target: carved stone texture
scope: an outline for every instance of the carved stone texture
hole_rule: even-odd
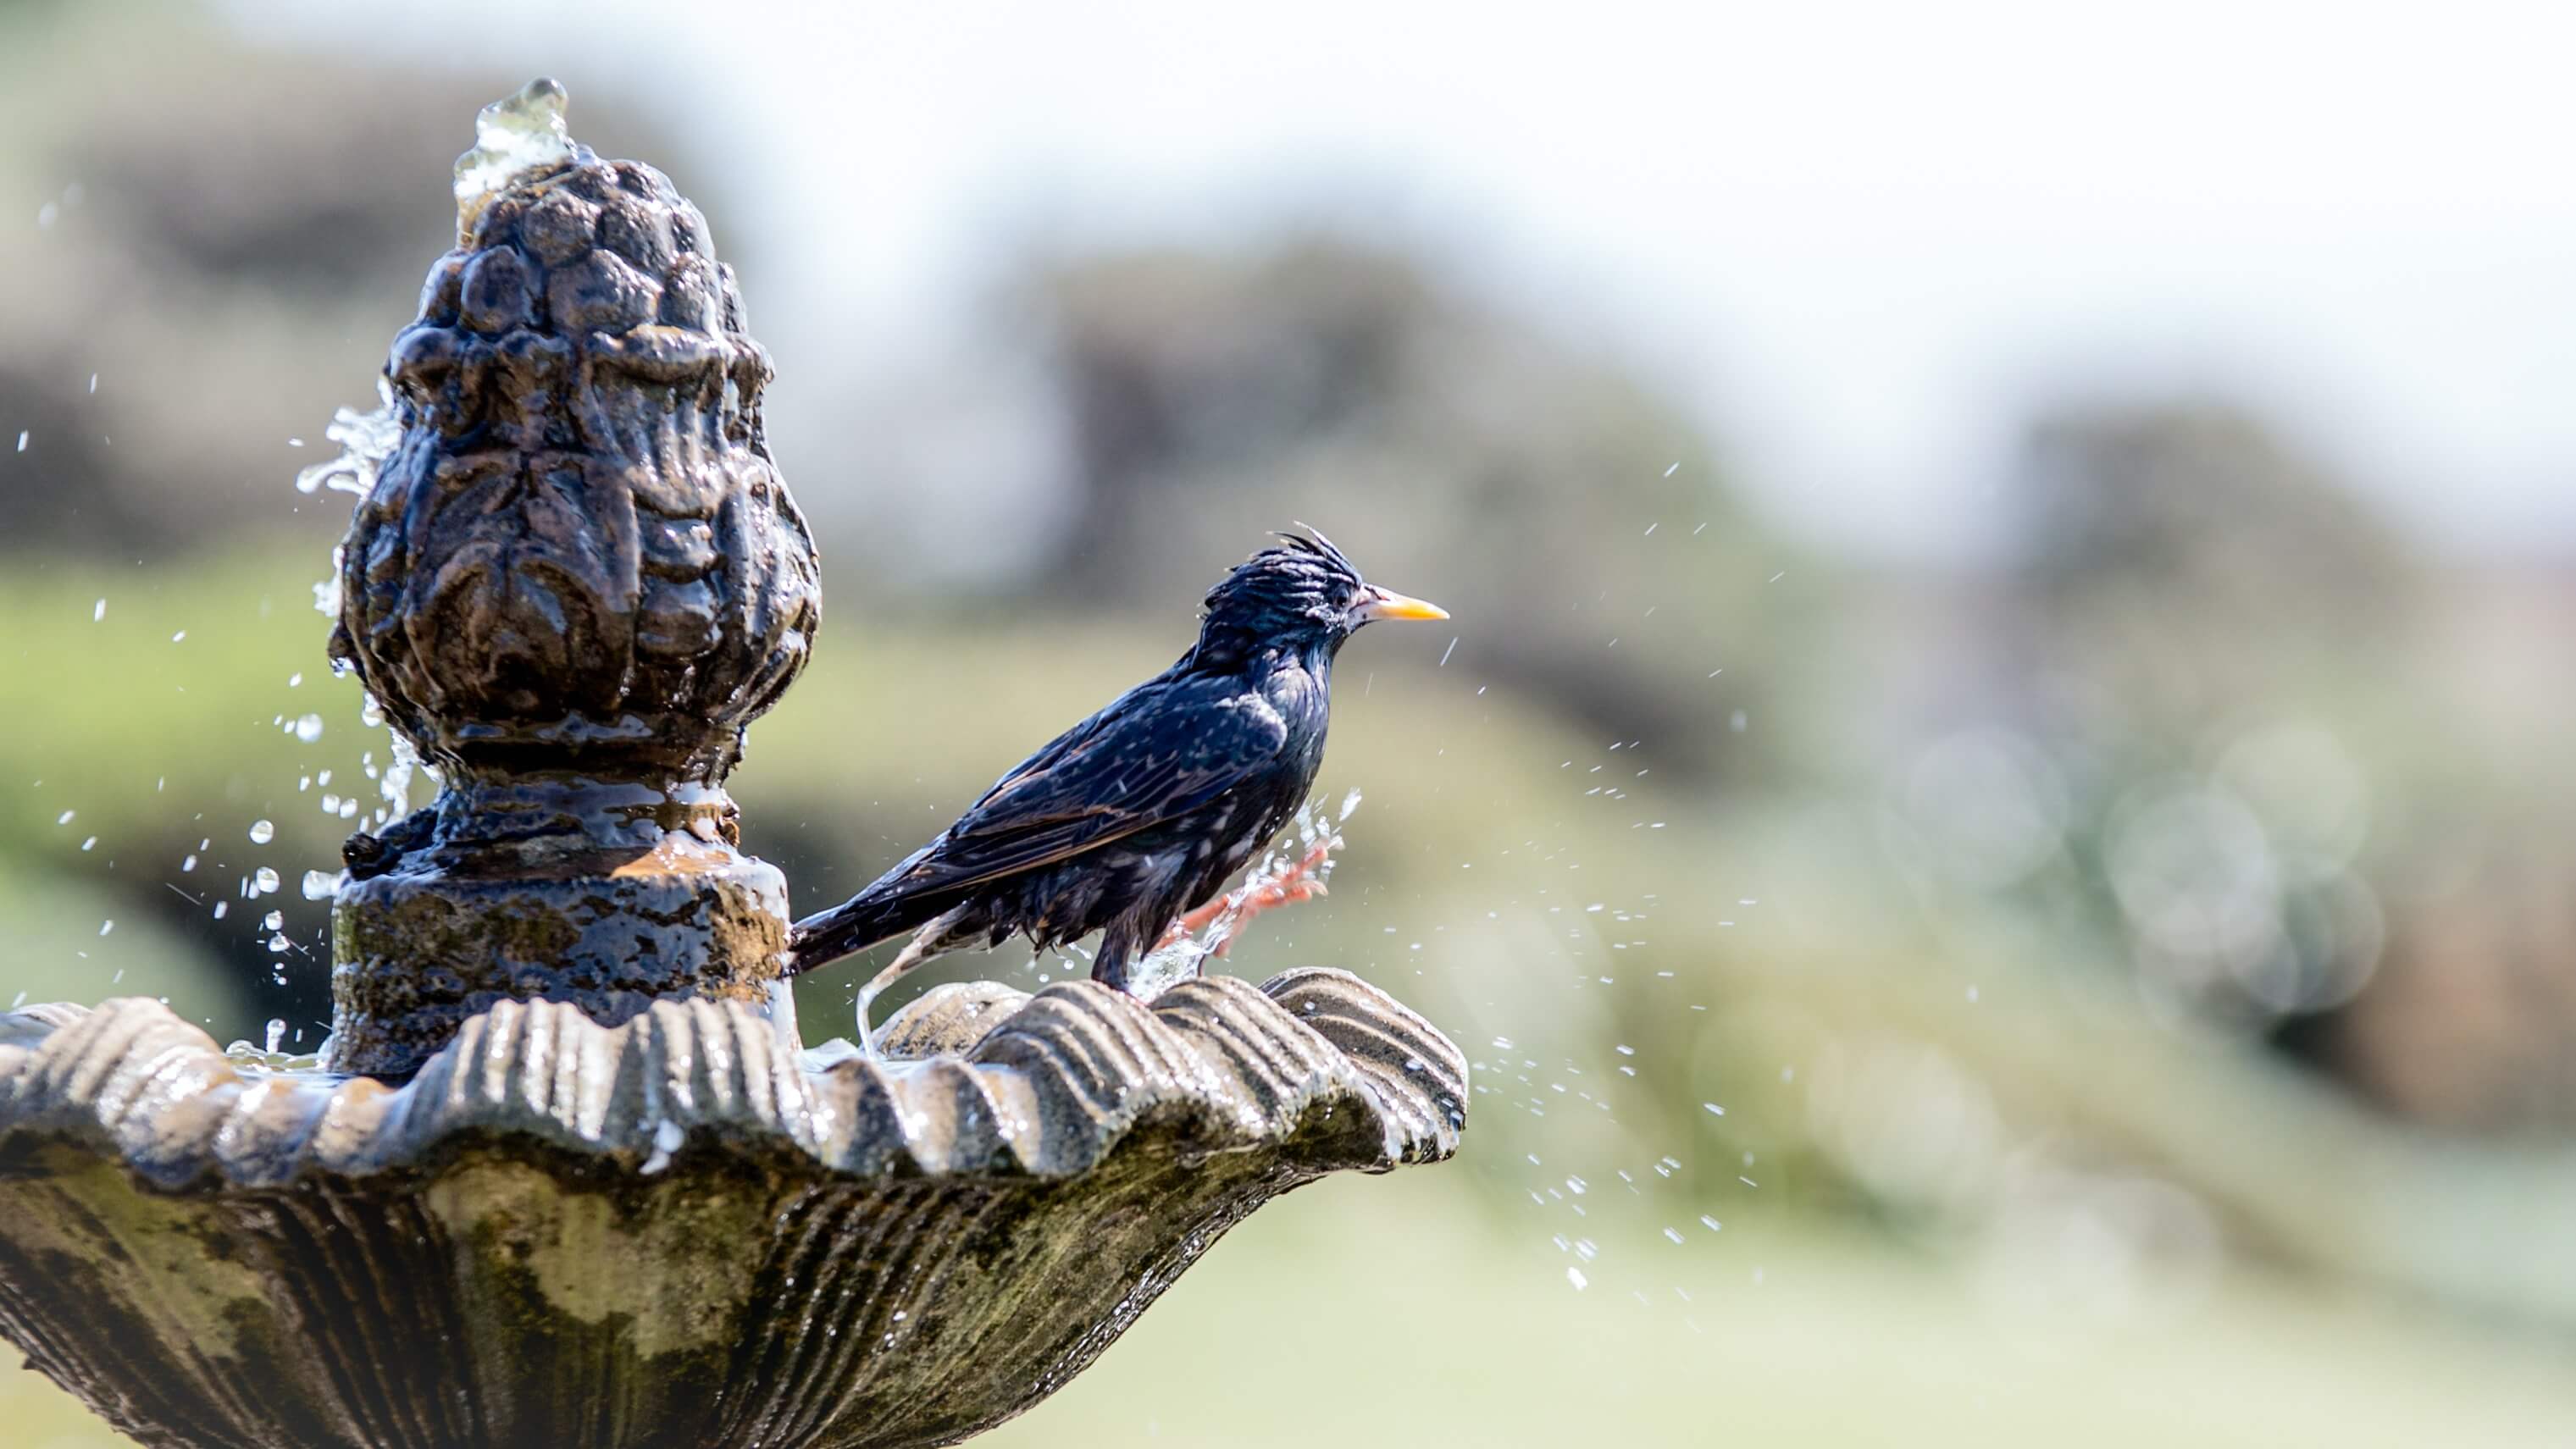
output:
[[[764,443],[760,400],[773,368],[747,330],[733,273],[715,258],[704,216],[649,165],[604,161],[561,137],[561,89],[543,81],[484,114],[485,139],[529,141],[528,124],[551,125],[551,148],[519,172],[485,159],[495,190],[461,198],[460,244],[431,268],[417,320],[396,336],[387,368],[400,439],[356,507],[340,555],[340,620],[330,645],[447,784],[434,808],[350,843],[338,911],[334,1066],[382,1074],[412,1070],[470,1014],[501,999],[573,999],[612,1024],[668,993],[764,1000],[784,950],[784,883],[772,868],[738,854],[735,809],[720,783],[739,758],[744,725],[777,700],[805,663],[820,615],[815,550]]]
[[[1086,1367],[1218,1236],[1268,1198],[1338,1169],[1381,1171],[1454,1153],[1467,1107],[1466,1063],[1450,1041],[1390,998],[1340,971],[1298,971],[1257,987],[1225,977],[1182,983],[1149,1006],[1090,982],[917,1003],[913,1016],[985,1024],[963,1056],[810,1066],[738,1003],[666,1000],[612,1029],[563,1004],[504,1004],[476,1020],[408,1083],[236,1069],[203,1033],[146,999],[0,1016],[0,1326],[38,1368],[144,1444],[282,1449],[455,1449],[463,1445],[814,1449],[951,1444],[1023,1411]]]

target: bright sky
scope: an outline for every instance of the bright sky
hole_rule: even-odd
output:
[[[1352,196],[1405,229],[1484,243],[1478,279],[1630,350],[1711,423],[1781,515],[1870,550],[1948,552],[1980,538],[1985,491],[2035,402],[2127,382],[2216,389],[2260,404],[2439,540],[2474,548],[2563,550],[2576,539],[2576,87],[2566,72],[2576,13],[2547,6],[2310,4],[1588,5],[1517,23],[1496,5],[778,5],[676,0],[551,10],[492,0],[388,14],[310,0],[235,5],[256,32],[518,76],[548,72],[583,91],[673,83],[667,129],[741,144],[755,172],[718,238],[812,226],[832,247],[770,259],[753,314],[783,357],[802,326],[894,340],[955,324],[1010,245],[1042,231],[1108,239],[1220,234]],[[791,184],[788,167],[844,185]]]

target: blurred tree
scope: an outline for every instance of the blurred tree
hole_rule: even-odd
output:
[[[2564,769],[2462,770],[2470,711],[2445,680],[2444,648],[2428,625],[2438,581],[2385,521],[2248,414],[2219,404],[2190,402],[2065,410],[2033,426],[2022,478],[2023,550],[1996,637],[2009,641],[2023,722],[2070,790],[2069,845],[2088,914],[2157,999],[2267,1032],[2276,1043],[2406,1114],[2482,1127],[2576,1120],[2576,1078],[2550,1065],[2576,1054],[2576,975],[2555,922],[2565,913],[2527,888],[2533,869],[2559,879],[2569,866],[2554,834],[2519,829],[2501,856],[2486,837],[2524,815],[2518,794],[2562,795]],[[2475,594],[2491,581],[2457,574],[2438,583]]]
[[[1729,711],[1767,703],[1765,657],[1795,647],[1795,615],[1762,591],[1784,562],[1725,486],[1697,429],[1622,368],[1550,338],[1542,328],[1442,286],[1415,258],[1352,241],[1309,237],[1241,253],[1142,252],[1069,262],[1042,271],[1029,285],[1069,423],[1074,519],[1035,578],[1040,589],[1082,604],[1168,603],[1209,583],[1209,560],[1233,558],[1270,530],[1300,519],[1333,533],[1373,575],[1451,606],[1480,678],[1498,678],[1610,738],[1640,740],[1678,772],[1751,771],[1766,745],[1727,745]],[[1722,709],[1706,681],[1721,666],[1731,675]]]
[[[2031,632],[2036,664],[2077,672],[2118,699],[2123,717],[2157,734],[2188,733],[2213,710],[2260,707],[2266,695],[2346,665],[2354,650],[2403,626],[2417,567],[2396,535],[2343,486],[2244,411],[2211,401],[2068,409],[2040,419],[2030,431],[2018,489],[2023,521],[2016,616]]]

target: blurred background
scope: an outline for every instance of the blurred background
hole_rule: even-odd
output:
[[[453,222],[447,172],[479,105],[544,72],[570,86],[577,138],[663,167],[707,212],[776,362],[771,441],[825,551],[826,626],[805,681],[755,729],[736,784],[749,848],[786,868],[801,910],[835,902],[947,821],[1005,766],[1184,647],[1199,593],[1273,527],[1319,525],[1383,582],[1447,604],[1454,624],[1369,632],[1345,654],[1324,795],[1363,794],[1332,897],[1263,918],[1228,966],[1347,965],[1422,1008],[1476,1059],[1475,1117],[1455,1165],[1305,1191],[1241,1227],[1089,1374],[990,1444],[2523,1444],[2576,1438],[2576,751],[2576,205],[2562,154],[2576,114],[2546,10],[2447,6],[2437,24],[2328,5],[1590,8],[1540,24],[1479,7],[867,7],[16,3],[0,13],[0,1002],[159,994],[216,1033],[312,1049],[328,1016],[326,906],[301,885],[388,804],[388,740],[324,664],[314,597],[348,499],[294,488],[336,406],[360,405]],[[117,1443],[32,1373],[0,1376],[13,1444]],[[808,1038],[841,1032],[866,961],[805,979]],[[1069,969],[1010,949],[923,974],[1030,980]]]

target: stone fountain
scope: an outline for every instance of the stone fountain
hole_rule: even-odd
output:
[[[749,722],[779,698],[806,661],[821,613],[814,548],[765,444],[761,396],[772,372],[699,212],[650,166],[602,161],[564,135],[561,88],[542,81],[488,110],[458,171],[459,233],[390,352],[388,454],[352,462],[363,487],[342,552],[332,650],[444,784],[434,805],[348,842],[334,908],[334,1034],[310,1070],[245,1060],[149,999],[0,1014],[0,1330],[48,1376],[144,1444],[282,1449],[496,1446],[899,1446],[955,1443],[1027,1409],[1088,1365],[1226,1229],[1271,1197],[1339,1169],[1380,1172],[1453,1154],[1466,1116],[1463,1056],[1426,1021],[1346,972],[1184,980],[1146,1001],[1083,980],[1027,994],[988,982],[938,988],[887,1024],[887,1059],[802,1050],[783,989],[786,882],[738,849],[737,810],[723,788]]]

